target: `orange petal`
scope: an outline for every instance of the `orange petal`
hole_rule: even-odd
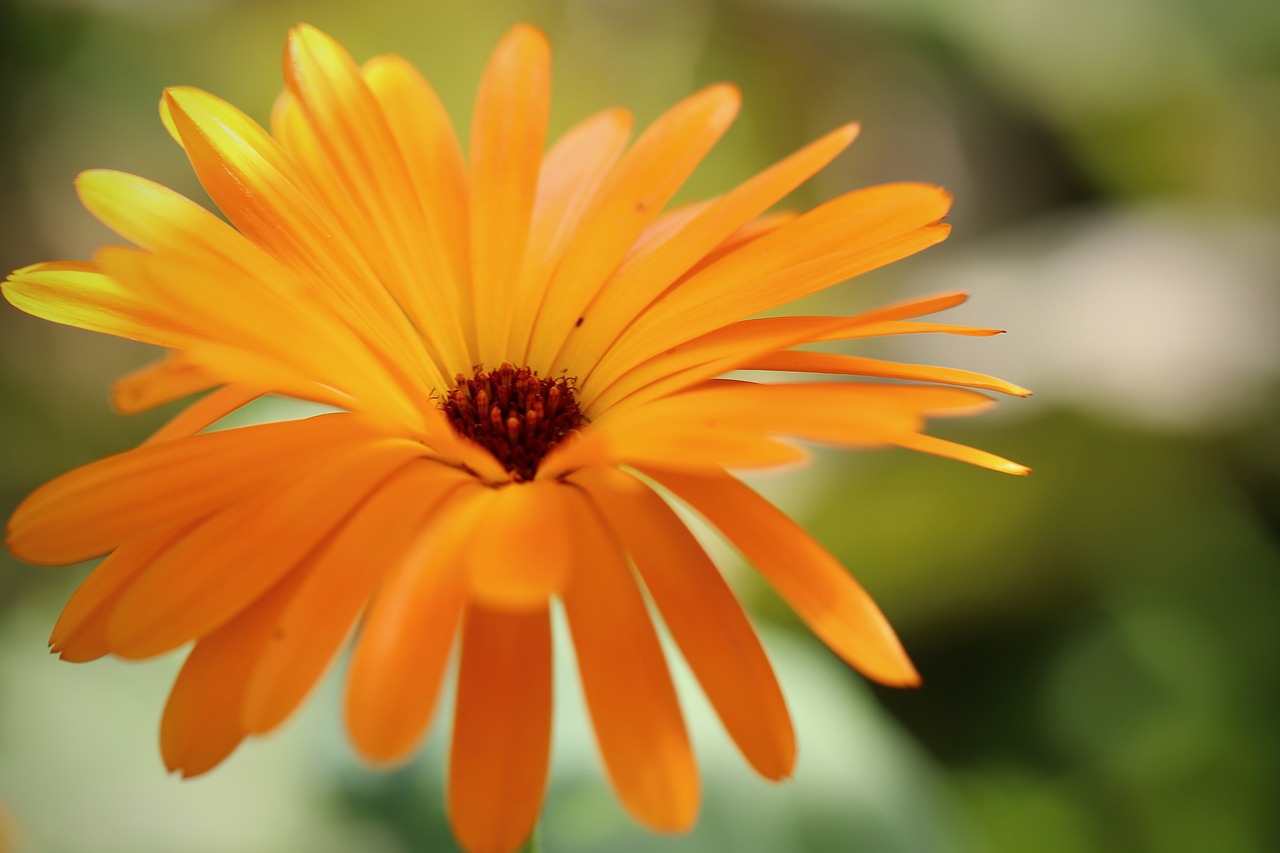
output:
[[[800,213],[793,211],[779,211],[762,215],[744,225],[716,246],[686,272],[681,278],[688,278],[758,239],[771,233],[796,219]]]
[[[491,368],[514,358],[505,349],[514,302],[509,298],[511,283],[518,279],[527,241],[545,139],[550,98],[550,50],[544,35],[533,27],[521,25],[510,30],[495,49],[480,84],[471,133],[471,255],[478,352],[477,361]]]
[[[799,351],[789,351],[762,356],[742,365],[742,369],[853,375],[923,381],[980,388],[1023,397],[1031,395],[1029,390],[997,378],[969,371],[943,367],[908,364],[839,354]]]
[[[448,786],[448,806],[452,828],[461,846],[472,853],[512,853],[530,836],[536,823],[546,785],[552,715],[550,614],[545,609],[525,612],[487,610],[474,604],[468,607],[464,619]]]
[[[248,732],[268,732],[284,721],[321,676],[356,619],[368,603],[378,583],[399,565],[420,570],[418,551],[410,548],[444,499],[470,477],[457,470],[427,460],[411,463],[382,485],[314,557],[305,577],[287,607],[281,612],[264,653],[253,674],[245,700],[243,723]],[[355,673],[363,668],[362,660],[370,653],[357,651],[352,670],[353,683],[359,680]],[[421,641],[410,631],[396,638],[412,645]],[[397,688],[424,683],[423,678],[397,682]],[[368,688],[353,691],[367,702]],[[365,625],[364,637],[368,637],[376,619]]]
[[[403,760],[419,742],[431,718],[458,622],[466,600],[466,579],[458,564],[459,550],[465,543],[466,529],[459,529],[454,522],[465,505],[458,500],[462,494],[482,487],[460,487],[456,479],[428,496],[437,500],[430,518],[422,520],[410,537],[397,540],[403,548],[378,591],[362,628],[349,671],[346,694],[346,719],[353,744],[363,757],[378,764]]]
[[[573,375],[582,376],[627,325],[684,273],[735,233],[825,166],[851,143],[857,134],[857,125],[847,125],[809,145],[717,199],[659,248],[610,279],[583,312],[584,322],[570,330],[558,361]]]
[[[985,451],[948,441],[929,435],[917,433],[906,433],[889,437],[891,443],[904,448],[915,450],[962,461],[999,472],[1022,476],[1029,474],[1031,469],[1023,465]]]
[[[135,414],[211,388],[222,383],[219,378],[191,362],[176,351],[171,351],[162,359],[144,366],[116,380],[112,389],[112,403],[116,410],[123,414]]]
[[[548,480],[536,480],[484,492],[469,517],[473,538],[463,555],[468,566],[472,597],[485,606],[494,609],[542,608],[550,596],[559,591],[568,576],[573,559],[574,534],[565,488],[562,484]]]
[[[319,312],[297,310],[297,302],[235,267],[173,255],[154,255],[131,249],[107,248],[96,255],[103,272],[124,285],[154,312],[155,341],[186,350],[189,358],[196,359],[202,346],[223,345],[277,365],[265,378],[285,386],[277,389],[306,397],[316,385],[333,387],[348,394],[377,403],[392,416],[411,421],[417,412],[381,364],[358,339]],[[256,384],[251,377],[237,377],[215,371],[223,380],[241,378],[247,384]]]
[[[525,362],[534,323],[552,276],[583,217],[630,137],[632,122],[630,114],[621,109],[612,109],[595,115],[570,129],[551,147],[542,164],[525,259],[522,268],[508,341],[508,352]]]
[[[343,48],[329,36],[305,24],[290,32],[285,59],[286,82],[299,104],[319,150],[314,162],[343,192],[331,205],[336,213],[357,235],[364,255],[396,301],[427,340],[436,360],[457,370],[470,365],[465,343],[444,291],[435,284],[450,273],[444,258],[429,250],[421,235],[429,231],[409,170],[389,122],[361,72]]]
[[[115,611],[109,632],[114,652],[124,658],[142,658],[161,654],[213,630],[238,613],[296,565],[396,469],[422,453],[420,444],[403,440],[384,440],[320,455],[302,476],[275,483],[214,515],[158,559],[134,583]]]
[[[738,431],[750,434],[785,435],[844,446],[885,445],[889,435],[922,429],[925,415],[973,414],[993,406],[993,400],[977,392],[957,388],[842,382],[785,383],[765,384],[720,380],[705,386],[617,414],[592,425],[594,429],[633,430],[632,423],[670,423],[671,431]]]
[[[145,531],[164,530],[207,517],[262,485],[309,461],[321,449],[340,450],[371,435],[368,423],[355,415],[333,414],[309,419],[224,430],[151,445],[111,456],[74,470],[38,488],[15,511],[9,522],[9,548],[22,559],[38,564],[55,565],[77,562],[108,552]]]
[[[292,597],[303,572],[295,572],[256,601],[232,620],[196,643],[178,676],[170,694],[161,723],[161,750],[166,766],[184,777],[199,775],[215,767],[235,749],[247,733],[240,723],[240,709],[249,677],[269,637],[279,613]]]
[[[699,801],[697,770],[678,702],[659,641],[622,550],[590,506],[579,503],[576,537],[580,546],[578,565],[562,595],[576,651],[583,689],[606,770],[621,801],[635,819],[654,829],[673,832],[689,829],[696,817]]]
[[[694,476],[646,468],[644,473],[675,493],[703,516],[742,552],[813,632],[839,656],[867,677],[889,686],[916,686],[919,676],[890,625],[868,594],[827,551],[790,519],[742,483],[728,475]]]
[[[186,408],[149,437],[143,444],[152,444],[191,436],[212,425],[223,418],[262,396],[259,390],[238,385],[228,385],[206,395]]]
[[[198,90],[176,86],[165,91],[171,114],[193,166],[209,194],[237,228],[287,266],[304,273],[313,299],[348,322],[370,349],[381,356],[387,371],[407,371],[400,378],[425,397],[445,383],[410,323],[347,236],[304,191],[307,182],[277,144],[266,132],[229,104]]]
[[[945,239],[949,227],[938,222],[950,206],[950,196],[938,187],[915,184],[893,184],[859,190],[828,202],[733,253],[672,289],[634,322],[597,366],[592,381],[607,382],[646,358],[726,324],[787,303],[913,253]]]
[[[766,778],[777,780],[791,775],[796,755],[795,735],[782,693],[763,649],[742,608],[713,563],[691,533],[664,500],[636,478],[616,469],[597,468],[576,473],[570,480],[586,490],[632,559],[671,633],[733,740],[753,767]]]
[[[643,230],[656,218],[662,209],[732,122],[741,100],[736,88],[720,83],[686,98],[655,121],[640,137],[611,174],[566,251],[538,315],[528,362],[548,374],[556,355],[579,316]]]
[[[775,436],[788,436],[843,446],[879,446],[894,442],[898,435],[922,429],[926,414],[971,414],[994,405],[988,397],[966,389],[847,382],[768,384],[719,380],[699,388],[640,405],[613,408],[572,439],[555,448],[538,469],[540,478],[557,476],[582,466],[612,462],[655,465],[683,470],[723,467],[763,467],[797,460],[799,451],[773,441]]]
[[[652,406],[593,425],[556,446],[540,464],[538,480],[553,480],[577,469],[599,465],[631,464],[636,465],[652,464],[693,471],[720,466],[734,468],[766,468],[798,462],[808,458],[803,450],[776,440],[758,429],[726,429],[701,422],[672,420],[673,412],[678,417],[681,406]]]
[[[108,637],[108,625],[116,605],[134,579],[161,554],[191,530],[189,525],[174,531],[167,531],[127,543],[118,548],[93,570],[71,596],[58,619],[50,638],[51,651],[60,654],[62,660],[73,662],[87,662],[109,654],[111,647]]]
[[[268,277],[277,272],[276,265],[268,255],[221,219],[175,191],[147,179],[127,173],[111,170],[88,170],[76,177],[76,188],[82,203],[94,216],[121,236],[146,250],[232,265],[247,271],[267,269]]]
[[[475,351],[473,310],[469,293],[469,193],[466,166],[453,124],[434,90],[410,64],[400,57],[388,56],[371,59],[363,68],[365,80],[380,106],[407,166],[423,213],[425,227],[419,238],[430,258],[435,277],[419,286],[438,288],[448,307],[444,316],[431,318],[432,323],[450,322],[458,325],[470,353]],[[470,362],[461,366],[449,366],[452,371],[469,369]]]
[[[592,418],[636,393],[640,401],[655,399],[693,386],[736,369],[757,358],[801,344],[863,336],[866,329],[888,325],[901,318],[918,316],[958,305],[968,297],[962,293],[951,293],[882,307],[850,317],[775,317],[746,320],[728,324],[638,364],[607,383],[580,383],[579,399],[584,411]],[[636,405],[637,399],[630,399],[628,405]],[[898,323],[907,326],[922,324]]]
[[[5,298],[18,309],[37,317],[61,324],[149,343],[160,343],[152,332],[154,313],[124,287],[100,271],[96,264],[79,262],[52,262],[32,265],[13,271],[2,285]]]

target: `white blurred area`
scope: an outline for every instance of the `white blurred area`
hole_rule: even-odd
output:
[[[950,364],[993,373],[1032,389],[1036,396],[1024,403],[999,407],[1005,416],[1030,416],[1050,407],[1075,407],[1102,418],[1160,430],[1198,431],[1239,423],[1263,412],[1280,379],[1280,224],[1185,208],[1161,207],[1068,212],[984,239],[950,246],[945,261],[922,271],[915,284],[925,292],[959,290],[971,293],[970,302],[944,317],[1012,330],[1002,337],[960,350],[953,339],[923,335],[894,341],[893,356],[906,360]]]

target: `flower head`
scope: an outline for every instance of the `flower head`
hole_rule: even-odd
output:
[[[285,89],[265,129],[223,101],[193,88],[167,89],[161,115],[228,223],[168,189],[129,174],[91,170],[77,180],[85,207],[136,247],[104,247],[91,262],[43,263],[15,271],[3,287],[9,302],[42,318],[166,347],[165,359],[120,381],[115,402],[131,412],[207,390],[143,445],[72,471],[33,492],[10,520],[9,547],[31,563],[66,564],[108,554],[71,598],[50,639],[64,659],[149,658],[195,642],[164,710],[161,751],[169,768],[193,776],[218,765],[245,737],[274,730],[298,706],[359,622],[346,687],[346,721],[357,752],[376,763],[404,760],[426,731],[453,643],[461,644],[449,780],[450,821],[469,851],[512,851],[534,826],[546,782],[551,712],[550,602],[562,600],[607,775],[635,818],[661,831],[688,828],[698,808],[698,782],[691,749],[642,584],[746,761],[771,780],[789,775],[796,755],[791,723],[772,670],[742,610],[709,558],[655,486],[689,505],[739,549],[819,637],[853,667],[883,684],[914,685],[919,678],[884,617],[859,585],[800,528],[727,472],[791,463],[804,455],[787,437],[851,447],[898,445],[1017,474],[1021,465],[923,433],[925,417],[976,413],[991,402],[971,387],[1024,395],[1011,384],[969,372],[802,350],[810,343],[912,333],[995,334],[916,319],[963,302],[961,293],[919,299],[849,317],[755,316],[944,240],[949,196],[933,185],[893,184],[850,192],[799,216],[767,211],[851,143],[857,128],[841,127],[718,198],[669,210],[668,201],[733,120],[740,97],[731,85],[710,86],[674,106],[629,144],[631,117],[618,108],[585,119],[545,150],[550,52],[542,33],[521,25],[502,38],[483,75],[466,157],[433,89],[401,58],[379,57],[359,67],[332,38],[303,25],[288,36]],[[266,393],[316,401],[339,411],[299,420],[208,431],[222,417]],[[774,383],[719,378],[738,370],[772,372]],[[859,378],[796,382],[795,373]]]

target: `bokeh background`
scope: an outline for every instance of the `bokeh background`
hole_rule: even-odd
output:
[[[925,676],[925,688],[904,693],[871,687],[835,661],[726,550],[717,551],[757,615],[796,716],[801,753],[796,779],[777,789],[752,777],[693,688],[683,692],[705,774],[705,806],[696,832],[670,840],[634,828],[607,793],[566,658],[543,840],[547,851],[832,851],[982,853],[1280,851],[1280,393],[1280,4],[1266,0],[554,0],[527,3],[315,0],[8,0],[0,5],[0,269],[89,254],[112,237],[78,206],[71,181],[85,167],[128,169],[205,199],[155,114],[162,86],[189,83],[220,94],[264,121],[279,85],[285,30],[302,19],[334,33],[360,59],[391,51],[407,55],[435,84],[462,129],[485,54],[510,23],[528,19],[546,28],[557,50],[553,130],[606,105],[627,104],[642,122],[701,84],[731,78],[745,90],[743,117],[692,180],[686,199],[717,193],[846,119],[864,123],[861,140],[793,200],[802,207],[860,185],[901,178],[938,182],[956,193],[952,239],[920,256],[836,289],[809,308],[834,313],[948,289],[973,293],[953,320],[1010,329],[1001,339],[901,340],[877,354],[993,372],[1037,391],[976,421],[940,423],[938,432],[1008,455],[1036,469],[1026,481],[904,452],[819,455],[807,472],[758,482],[842,558],[884,606]],[[454,850],[443,819],[441,726],[416,762],[394,773],[373,772],[353,760],[341,732],[336,675],[281,734],[248,745],[205,779],[167,778],[156,748],[158,715],[179,660],[69,665],[46,655],[44,641],[64,599],[90,568],[34,569],[0,554],[0,851],[382,851]],[[152,356],[143,347],[42,323],[0,304],[0,514],[51,475],[139,442],[166,414],[121,418],[107,404],[110,380]]]

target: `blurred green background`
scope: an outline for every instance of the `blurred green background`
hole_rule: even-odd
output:
[[[548,30],[556,50],[553,130],[612,103],[630,106],[642,123],[702,83],[734,79],[746,94],[742,118],[690,183],[688,198],[717,193],[841,122],[861,120],[862,139],[794,199],[802,207],[860,185],[901,178],[942,183],[957,195],[952,239],[920,256],[834,290],[811,307],[831,313],[943,290],[968,289],[975,297],[950,317],[1012,331],[999,339],[895,340],[877,354],[993,372],[1037,391],[975,421],[940,423],[936,431],[1032,465],[1026,481],[903,452],[819,455],[807,472],[757,482],[840,556],[882,603],[925,676],[921,691],[874,689],[837,663],[725,550],[717,552],[756,611],[797,721],[801,755],[796,779],[779,789],[759,781],[736,756],[695,689],[684,691],[705,776],[705,807],[695,833],[657,839],[630,825],[605,788],[567,658],[561,676],[552,787],[542,826],[547,851],[938,851],[964,853],[1280,850],[1280,433],[1280,292],[1280,4],[1266,0],[550,0],[524,3],[225,0],[10,0],[0,5],[0,268],[88,255],[112,236],[78,207],[71,180],[86,167],[123,168],[206,198],[155,114],[163,85],[206,87],[264,120],[280,85],[280,55],[286,28],[304,19],[338,36],[359,60],[390,51],[407,55],[433,82],[463,129],[485,54],[510,23],[529,19]],[[63,601],[88,568],[34,569],[0,554],[0,851],[453,851],[442,813],[442,731],[410,767],[385,775],[359,766],[343,741],[335,676],[281,734],[246,746],[210,776],[185,783],[165,776],[156,745],[159,713],[178,662],[62,664],[45,653],[45,639]],[[110,380],[152,356],[143,347],[46,324],[3,306],[0,323],[0,514],[50,476],[140,441],[167,413],[119,418],[106,402]]]

